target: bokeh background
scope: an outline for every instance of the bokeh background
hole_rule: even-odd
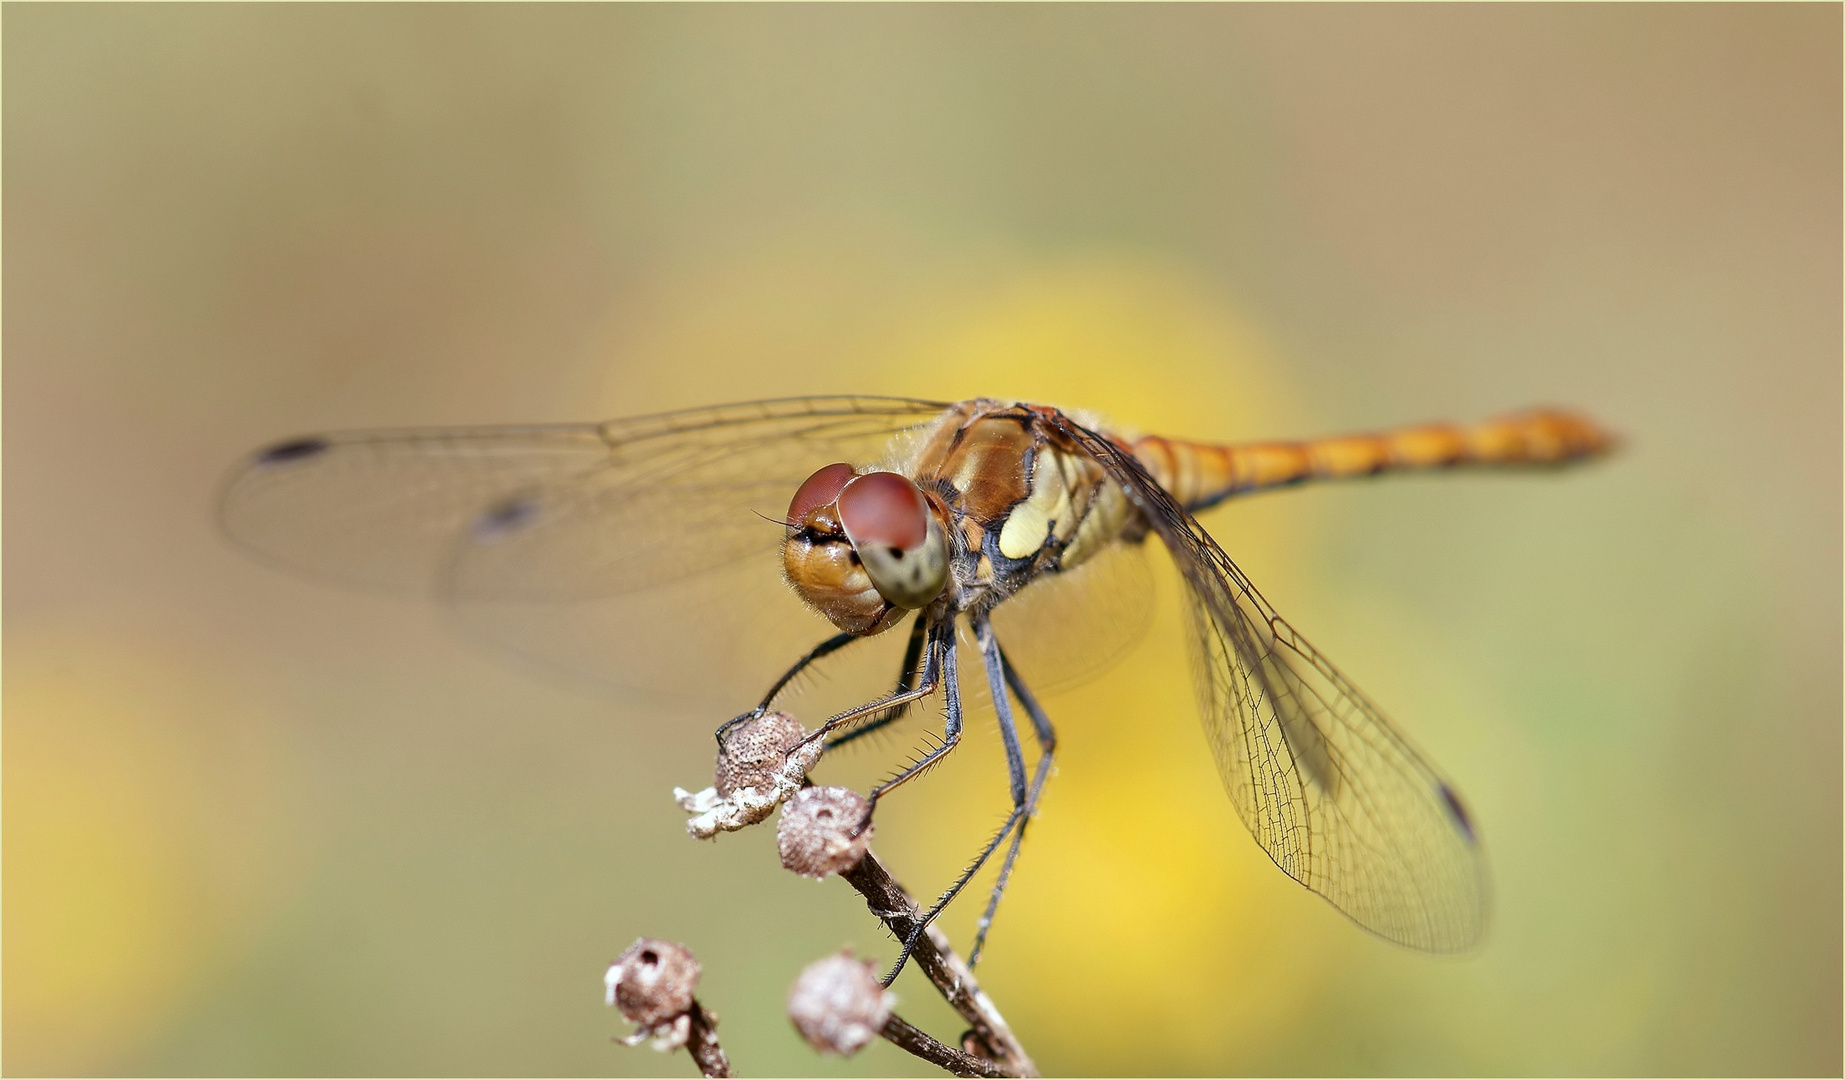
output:
[[[310,584],[245,559],[214,531],[213,491],[239,453],[288,434],[330,428],[588,419],[804,391],[1011,396],[1090,408],[1144,429],[1223,439],[1317,434],[1556,402],[1584,409],[1625,435],[1619,457],[1566,475],[1419,477],[1263,496],[1213,512],[1207,523],[1262,589],[1458,780],[1483,824],[1497,889],[1491,936],[1474,956],[1434,960],[1377,942],[1272,869],[1224,800],[1196,726],[1171,590],[1144,645],[1103,678],[1049,698],[1065,749],[982,969],[989,989],[1045,1069],[1062,1073],[1838,1074],[1841,1068],[1841,26],[1838,6],[44,6],[4,11],[4,1071],[14,1074],[690,1074],[689,1063],[609,1043],[624,1027],[601,1003],[603,965],[640,933],[688,941],[733,1059],[750,1075],[927,1072],[884,1046],[848,1062],[818,1060],[788,1029],[782,999],[799,966],[845,944],[887,960],[895,950],[846,888],[781,873],[767,829],[696,845],[666,792],[707,775],[712,717],[647,710],[521,669],[456,637],[434,608]],[[920,893],[945,883],[1006,802],[990,719],[946,767],[885,807],[878,846]],[[959,1026],[908,974],[901,1011],[948,1038]],[[872,750],[867,775],[910,748]],[[947,922],[965,942],[975,902]]]

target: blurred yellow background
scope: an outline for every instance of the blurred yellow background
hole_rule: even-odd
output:
[[[304,583],[243,558],[214,531],[213,491],[238,454],[288,434],[350,427],[581,420],[793,392],[1012,396],[1095,410],[1141,429],[1220,439],[1307,435],[1553,403],[1585,409],[1628,439],[1620,457],[1566,475],[1421,477],[1269,495],[1214,511],[1206,523],[1268,596],[1454,776],[1481,821],[1497,894],[1488,941],[1474,956],[1434,960],[1379,943],[1271,867],[1223,797],[1196,725],[1171,589],[1146,643],[1107,676],[1048,698],[1064,744],[981,972],[1040,1065],[1055,1073],[1838,1074],[1841,1068],[1841,25],[1837,6],[465,6],[8,6],[4,46],[4,1058],[8,1074],[689,1074],[688,1061],[609,1044],[624,1027],[601,1003],[601,968],[638,934],[687,941],[732,1057],[747,1075],[928,1072],[888,1046],[844,1062],[815,1059],[781,1014],[798,968],[843,943],[887,959],[895,950],[847,888],[780,872],[767,829],[696,845],[666,791],[708,775],[711,719],[663,717],[527,673],[455,638],[431,608]],[[1006,793],[990,718],[946,766],[880,810],[879,850],[918,893],[938,889],[1002,814]],[[960,1027],[909,974],[899,1011],[948,1038]],[[964,943],[981,901],[966,900],[946,925]],[[901,741],[859,757],[867,775],[909,749]]]

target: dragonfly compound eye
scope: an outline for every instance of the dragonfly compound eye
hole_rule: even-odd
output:
[[[921,609],[940,595],[947,581],[947,545],[944,531],[915,483],[898,473],[874,472],[852,479],[838,497],[839,520],[877,591],[892,604],[905,609]]]
[[[792,499],[785,520],[798,526],[812,511],[835,501],[843,489],[854,477],[853,467],[845,463],[835,463],[823,467],[811,475],[799,488]]]
[[[947,545],[945,529],[914,483],[899,474],[878,471],[855,477],[850,466],[839,464],[820,469],[803,483],[790,504],[789,526],[782,553],[787,579],[807,603],[846,633],[869,636],[890,627],[908,610],[924,607],[940,595],[947,581]]]

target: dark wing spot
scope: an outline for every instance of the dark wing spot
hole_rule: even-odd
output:
[[[1438,789],[1451,818],[1470,844],[1476,840],[1473,824],[1466,810],[1455,793],[1446,783],[1441,783]]]
[[[275,465],[295,462],[316,456],[328,450],[331,444],[326,439],[318,437],[308,437],[287,441],[271,447],[258,454],[256,460],[259,465]]]
[[[532,524],[539,515],[539,504],[529,496],[516,496],[502,502],[481,514],[473,524],[473,536],[477,543],[493,543]]]

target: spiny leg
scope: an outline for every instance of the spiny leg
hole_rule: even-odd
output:
[[[911,688],[914,680],[922,675],[919,665],[926,636],[926,621],[920,614],[914,620],[896,682],[895,692],[901,693]],[[908,712],[907,704],[891,708],[881,715],[828,742],[826,750],[830,751],[887,726],[903,718]]]
[[[1007,691],[1003,657],[984,612],[973,616],[976,638],[980,646],[1008,760],[1013,809],[1003,825],[959,877],[942,894],[920,920],[905,942],[899,957],[885,981],[886,985],[895,978],[925,929],[962,890],[1009,835],[1015,837],[993,897],[982,920],[975,953],[984,936],[1016,855],[1026,820],[1048,770],[1048,757],[1043,754],[1029,790],[1026,783],[1023,757]],[[1041,745],[1048,727],[1030,694],[1020,699],[1034,712],[1033,720]],[[958,697],[951,685],[951,708],[958,710]]]
[[[1022,821],[1025,807],[1016,806],[1006,821],[959,877],[918,920],[917,924],[904,941],[898,959],[881,982],[887,987],[894,981],[927,928],[984,865],[1001,843]]]
[[[945,719],[942,741],[889,779],[873,787],[867,794],[868,808],[865,825],[869,824],[871,813],[884,795],[924,772],[958,745],[962,730],[962,710],[959,690],[954,622],[952,615],[930,626],[929,631],[931,639],[930,662],[925,669],[925,681],[931,693],[935,688],[928,675],[939,674],[939,682],[945,690]],[[893,695],[882,702],[856,711],[861,714],[892,706],[905,705],[923,695],[915,690]],[[833,727],[839,718],[828,722],[827,728]]]
[[[1055,732],[1046,714],[995,640],[994,649],[998,652],[1007,685],[1031,718],[1035,736],[1041,751],[1017,829],[997,877],[995,886],[986,909],[978,923],[976,937],[968,959],[970,970],[977,962],[983,949],[985,939],[1019,853],[1027,826],[1036,813],[1040,795],[1053,761],[1056,742]]]
[[[1003,660],[986,612],[980,612],[973,619],[977,642],[980,648],[1006,754],[1013,803],[1015,808],[1022,807],[1026,800],[1026,785],[1023,755],[1003,674]]]
[[[952,646],[953,636],[951,623],[945,644],[938,627],[931,626],[928,655],[918,685],[860,705],[829,718],[822,726],[807,734],[794,748],[804,747],[815,740],[829,736],[840,727],[860,721],[869,715],[904,707],[915,701],[934,693],[942,681],[942,674],[945,666],[950,687],[954,687]],[[868,801],[874,801],[878,792],[875,788]],[[896,781],[908,778],[907,774]]]
[[[796,677],[813,663],[859,639],[857,635],[841,633],[827,639],[816,646],[798,660],[775,682],[756,708],[727,721],[716,730],[715,736],[721,748],[728,732],[739,724],[764,715],[770,708],[774,700],[787,686]]]
[[[1036,738],[1043,750],[1047,753],[1054,751],[1056,744],[1056,735],[1047,715],[1006,656],[1002,646],[1000,653],[1007,684],[1026,710],[1033,723]]]
[[[927,629],[928,648],[920,680],[916,686],[860,705],[832,717],[798,741],[788,752],[792,754],[819,739],[825,739],[841,727],[863,721],[866,716],[907,707],[910,703],[935,693],[942,682],[944,669],[951,697],[950,725],[955,742],[959,736],[958,686],[955,676],[953,645],[954,639],[953,620],[950,618],[930,623]],[[855,837],[869,827],[872,809],[882,793],[910,778],[953,746],[952,741],[938,748],[897,777],[874,789],[868,795],[866,817],[851,833]]]
[[[774,683],[757,708],[766,711],[789,683],[813,663],[855,641],[863,639],[858,635],[842,632],[827,639],[808,652]]]
[[[808,734],[798,746],[826,736],[834,729],[873,713],[898,711],[940,687],[946,688],[944,736],[939,744],[890,779],[874,787],[867,795],[865,819],[852,831],[856,837],[869,827],[878,800],[885,794],[923,772],[959,744],[962,728],[962,709],[959,690],[954,620],[952,616],[928,622],[922,631],[913,631],[913,641],[927,640],[927,654],[918,686],[905,690],[900,682],[898,691],[882,699],[858,707],[829,719],[822,727]],[[884,981],[886,986],[894,979],[934,915],[940,913],[940,903],[909,935],[898,961]],[[982,856],[982,863],[1005,834],[1003,830]],[[873,723],[889,722],[884,716]],[[906,658],[905,670],[913,665]],[[919,614],[919,624],[927,617]]]

